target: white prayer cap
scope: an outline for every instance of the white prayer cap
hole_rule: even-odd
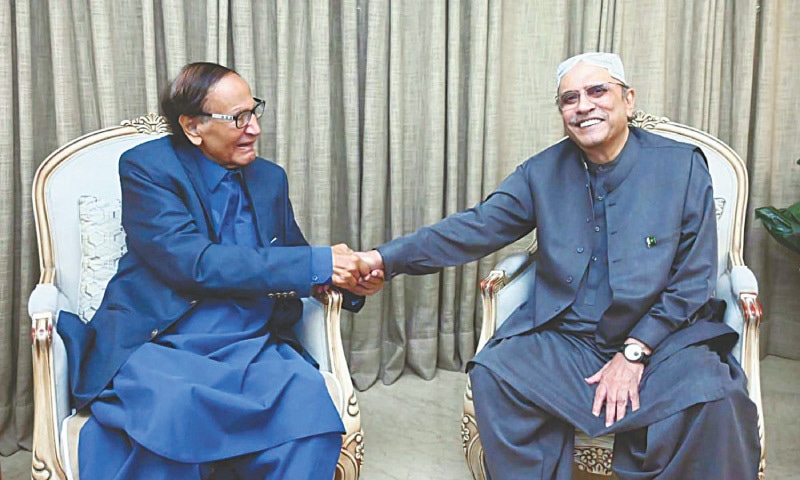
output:
[[[557,88],[559,87],[563,76],[580,62],[588,63],[605,69],[609,72],[610,76],[627,86],[622,62],[620,56],[614,53],[594,52],[580,54],[572,57],[559,64],[557,71]]]

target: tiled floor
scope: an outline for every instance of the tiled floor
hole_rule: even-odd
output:
[[[463,458],[460,436],[460,420],[465,376],[461,373],[440,371],[433,381],[427,382],[413,375],[407,375],[391,386],[377,384],[367,391],[359,394],[364,426],[366,450],[361,480],[468,480],[470,476]],[[761,364],[763,400],[767,435],[767,480],[800,480],[800,362],[769,356]],[[2,460],[3,480],[22,480],[30,478],[30,453],[21,452]]]

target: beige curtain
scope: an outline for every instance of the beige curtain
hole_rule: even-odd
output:
[[[0,453],[7,454],[30,442],[32,402],[30,356],[29,323],[18,321],[25,316],[25,297],[35,281],[36,262],[32,252],[31,210],[25,185],[29,180],[34,166],[30,157],[33,144],[20,142],[24,134],[30,141],[32,126],[20,127],[14,120],[20,108],[31,109],[31,70],[30,59],[19,65],[14,61],[14,52],[25,47],[26,39],[30,44],[30,38],[15,39],[11,34],[15,10],[5,1],[0,7],[0,62],[0,170],[0,218],[2,223],[0,241]],[[28,82],[23,89],[17,77],[21,77]],[[17,161],[24,154],[28,155],[27,161]],[[14,99],[25,96],[18,103]]]
[[[261,124],[260,154],[286,167],[298,221],[312,244],[347,243],[355,248],[370,248],[481,201],[519,163],[561,137],[561,123],[553,102],[555,66],[567,56],[587,50],[609,50],[621,53],[640,109],[709,131],[728,143],[746,159],[751,176],[751,206],[786,206],[800,199],[798,101],[800,5],[791,0],[573,0],[558,2],[539,0],[122,0],[15,0],[0,3],[0,220],[0,455],[30,445],[31,394],[29,321],[24,307],[39,274],[30,204],[31,181],[37,165],[56,147],[84,133],[157,110],[159,89],[188,61],[208,60],[235,67],[269,106]],[[363,390],[379,379],[390,384],[407,368],[427,379],[439,368],[459,369],[473,356],[480,314],[476,285],[500,256],[525,246],[529,237],[479,262],[427,277],[397,277],[358,314],[345,317],[344,334],[354,381]],[[800,261],[769,238],[749,216],[746,255],[760,280],[767,318],[764,340],[767,351],[798,359]]]

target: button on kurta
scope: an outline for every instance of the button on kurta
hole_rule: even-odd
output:
[[[566,283],[572,283],[574,279],[573,280],[573,276],[568,276],[566,279]]]
[[[576,250],[577,253],[582,253],[584,252],[584,248],[582,247],[578,247]]]
[[[150,337],[151,339],[156,337],[158,335],[159,331],[158,329],[153,329],[150,333]]]
[[[600,230],[601,230],[599,226],[595,226],[594,228],[595,232],[600,232]]]

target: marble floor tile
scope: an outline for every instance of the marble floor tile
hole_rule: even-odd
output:
[[[800,480],[800,361],[794,361],[774,356],[768,356],[760,363],[762,383],[762,400],[765,422],[767,458],[766,475],[767,480]]]
[[[362,480],[416,480],[425,479],[448,480],[469,480],[471,476],[464,460],[461,438],[461,424],[463,397],[466,384],[466,374],[439,370],[432,381],[426,381],[414,375],[407,374],[391,385],[376,384],[366,391],[358,394],[362,415],[366,449],[362,476]]]

